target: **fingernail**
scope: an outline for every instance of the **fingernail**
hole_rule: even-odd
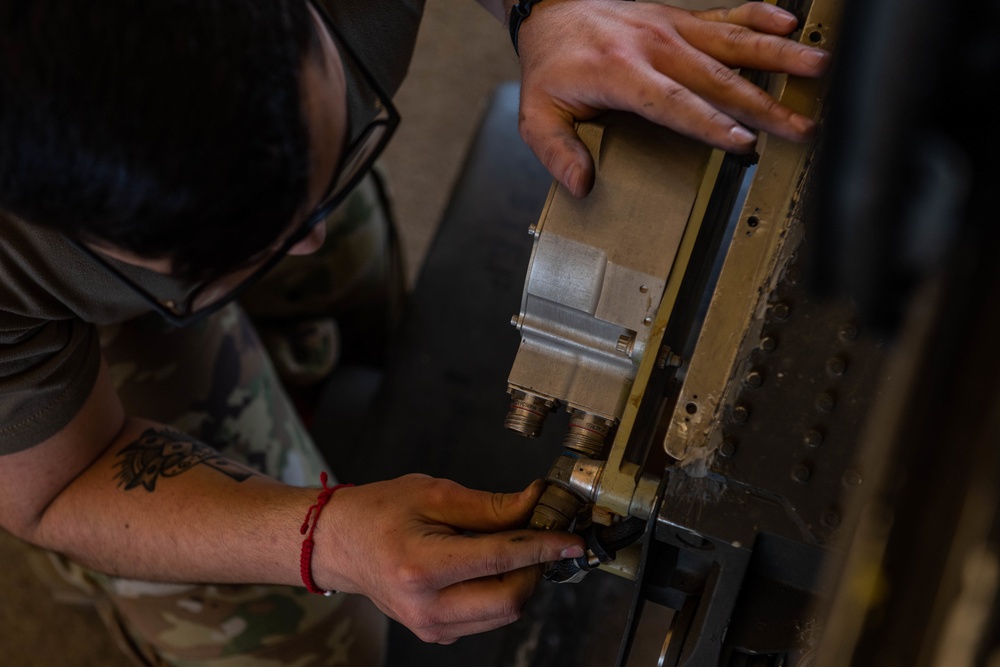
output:
[[[576,558],[580,557],[584,555],[584,551],[582,547],[578,546],[572,546],[565,549],[560,553],[560,558]]]
[[[731,138],[736,142],[742,144],[753,144],[756,140],[756,135],[744,127],[739,125],[732,127],[730,132]]]
[[[805,116],[798,114],[794,114],[789,118],[789,123],[796,131],[805,136],[811,135],[815,129],[815,122],[811,119]]]
[[[824,63],[829,56],[828,52],[821,49],[810,48],[802,51],[800,58],[805,64],[811,67],[815,67]]]
[[[579,183],[581,175],[579,166],[574,163],[567,169],[565,177],[565,182],[573,195],[578,197],[579,187]]]
[[[780,29],[789,29],[797,23],[797,19],[794,15],[776,7],[773,11],[771,19],[775,28]]]

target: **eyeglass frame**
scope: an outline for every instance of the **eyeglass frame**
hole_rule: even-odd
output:
[[[385,148],[399,124],[401,118],[391,99],[335,26],[333,19],[318,0],[305,0],[316,12],[325,28],[329,30],[340,53],[347,56],[375,95],[376,114],[341,154],[339,164],[320,202],[297,229],[284,240],[280,248],[223,296],[200,309],[192,310],[192,306],[202,293],[221,279],[238,271],[234,270],[206,280],[188,293],[182,306],[169,299],[162,300],[126,276],[98,252],[77,239],[67,236],[67,240],[150,305],[153,310],[174,326],[186,326],[201,320],[223,308],[254,284],[286,257],[289,250],[302,240],[352,193],[354,189],[368,173]],[[337,190],[338,182],[352,152],[362,145],[373,129],[385,125],[384,131],[375,146],[350,178]]]

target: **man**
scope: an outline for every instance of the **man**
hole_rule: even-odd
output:
[[[76,562],[137,654],[150,664],[325,664],[333,653],[344,664],[378,664],[383,626],[369,602],[428,641],[446,642],[512,622],[538,579],[538,564],[580,554],[580,540],[569,534],[519,531],[540,492],[535,485],[519,494],[487,494],[417,475],[338,491],[319,504],[314,483],[324,466],[292,412],[246,319],[232,299],[284,257],[313,253],[338,226],[325,221],[376,158],[396,121],[389,98],[406,68],[421,8],[420,1],[313,3],[271,0],[109,0],[99,3],[2,0],[0,9],[0,232],[5,242],[0,257],[0,524],[13,534]],[[594,168],[572,125],[610,108],[630,110],[731,151],[746,152],[756,139],[743,124],[799,140],[809,137],[814,123],[778,105],[731,71],[735,66],[817,75],[825,68],[827,55],[778,37],[794,29],[794,17],[765,3],[702,13],[614,0],[544,0],[520,25],[518,41],[522,67],[521,134],[556,178],[579,197],[587,195]],[[309,596],[301,587],[363,595]],[[511,7],[485,2],[500,17]]]

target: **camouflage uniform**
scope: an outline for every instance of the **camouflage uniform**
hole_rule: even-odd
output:
[[[227,456],[292,485],[315,485],[326,466],[297,414],[245,309],[234,303],[201,323],[177,330],[153,314],[101,330],[101,344],[115,384],[127,411],[177,428],[224,452]],[[131,581],[90,572],[54,556],[63,575],[87,590],[109,628],[139,664],[187,666],[374,666],[382,664],[387,621],[366,598],[348,595],[318,596],[299,588],[258,585],[232,586],[178,585]],[[370,178],[328,221],[328,238],[323,251],[312,257],[290,257],[244,300],[246,310],[256,315],[275,349],[281,374],[299,383],[318,380],[328,374],[337,358],[337,326],[330,315],[380,317],[383,326],[397,314],[402,292],[401,274],[391,242],[391,221]]]

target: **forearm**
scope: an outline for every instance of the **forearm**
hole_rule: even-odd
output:
[[[147,421],[125,418],[106,368],[102,367],[90,397],[68,426],[35,447],[0,458],[0,524],[23,539],[60,552],[93,569],[128,578],[176,582],[300,584],[302,539],[299,529],[318,495],[317,489],[291,487],[237,465],[187,436]],[[451,482],[416,475],[337,491],[316,521],[310,574],[320,587],[367,595],[378,607],[430,641],[450,641],[459,636],[492,629],[513,621],[538,578],[537,564],[584,554],[578,537],[554,531],[520,531],[542,491],[539,484],[517,494],[493,494],[464,488]]]
[[[103,453],[53,499],[25,539],[59,552],[93,569],[113,575],[148,580],[185,582],[298,584],[299,552],[302,538],[297,531],[310,504],[315,501],[316,491],[288,486],[223,459],[190,438],[149,422],[130,419]]]

